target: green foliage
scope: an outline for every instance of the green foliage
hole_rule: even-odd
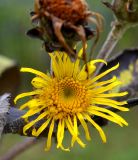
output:
[[[49,61],[48,56],[41,47],[42,46],[40,41],[31,39],[24,34],[28,29],[32,27],[29,17],[29,13],[33,8],[33,4],[34,0],[10,0],[1,0],[0,3],[0,54],[5,55],[11,58],[16,60],[21,66],[29,67],[33,67],[39,70],[47,71],[49,65]],[[91,130],[93,141],[89,143],[85,149],[81,149],[77,146],[69,153],[67,153],[54,149],[47,153],[43,151],[43,147],[41,144],[29,150],[18,157],[17,156],[17,160],[25,160],[23,159],[35,160],[42,159],[40,160],[48,159],[52,160],[59,159],[69,160],[70,159],[75,160],[77,159],[82,160],[86,159],[105,160],[137,160],[138,154],[137,150],[138,146],[138,141],[137,134],[138,130],[137,119],[137,109],[133,109],[133,111],[129,112],[125,118],[129,121],[130,126],[122,129],[114,125],[109,124],[105,129],[107,134],[109,133],[107,144],[102,144],[100,141],[98,136],[92,128]],[[112,12],[103,5],[100,0],[88,0],[90,7],[93,11],[98,11],[103,14],[105,18],[104,27],[104,31],[100,40],[97,51],[103,43],[107,34],[110,29],[110,23],[113,18]],[[131,47],[137,47],[138,26],[129,30],[118,44],[114,53],[120,50]],[[16,135],[6,135],[3,139],[0,148],[0,155],[5,152],[15,144],[24,139]],[[23,77],[23,84],[28,81],[28,77]]]

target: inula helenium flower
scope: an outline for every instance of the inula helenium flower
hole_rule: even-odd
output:
[[[94,121],[93,116],[99,116],[115,123],[121,126],[128,124],[124,119],[117,114],[104,107],[109,106],[117,109],[121,111],[128,111],[128,108],[123,107],[122,105],[126,104],[126,101],[119,102],[111,99],[116,97],[125,96],[128,92],[114,93],[109,93],[108,91],[121,84],[121,83],[116,76],[108,80],[104,81],[100,81],[100,79],[118,68],[119,64],[105,71],[94,77],[92,77],[96,69],[95,63],[107,63],[101,59],[93,60],[88,63],[89,73],[89,78],[87,78],[87,74],[85,70],[85,66],[81,67],[79,58],[74,62],[72,62],[67,54],[63,53],[55,52],[54,54],[50,54],[52,61],[52,69],[53,73],[48,73],[48,74],[29,68],[22,68],[21,71],[24,72],[28,72],[32,73],[36,75],[36,77],[32,79],[32,83],[34,90],[30,92],[20,94],[15,98],[15,102],[19,99],[28,96],[32,98],[19,108],[23,109],[27,108],[28,110],[25,115],[22,116],[22,118],[27,119],[38,112],[38,115],[35,120],[33,120],[24,126],[23,131],[24,134],[27,134],[27,130],[32,127],[32,135],[38,137],[46,128],[48,134],[47,137],[46,150],[50,149],[51,146],[52,134],[55,133],[57,141],[57,148],[60,148],[64,150],[68,150],[70,149],[63,146],[63,141],[65,133],[68,130],[72,137],[71,144],[72,148],[76,141],[81,147],[85,147],[85,145],[79,136],[81,135],[77,125],[81,125],[83,127],[87,141],[91,139],[87,123],[89,123],[96,128],[100,135],[103,142],[106,142],[106,137],[101,127]],[[35,125],[39,120],[43,120],[41,126],[36,129]],[[79,54],[80,56],[82,49]]]

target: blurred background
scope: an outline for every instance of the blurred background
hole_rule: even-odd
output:
[[[26,151],[16,158],[16,160],[22,160],[26,159],[33,160],[42,160],[47,159],[52,160],[59,159],[70,160],[70,159],[74,160],[78,159],[81,160],[87,159],[88,160],[92,159],[97,160],[101,159],[104,160],[138,160],[138,123],[137,125],[138,117],[137,119],[138,110],[136,107],[129,112],[120,114],[129,122],[129,127],[120,128],[114,124],[109,123],[104,129],[107,136],[107,143],[102,145],[100,138],[95,129],[91,128],[92,141],[87,143],[86,149],[82,149],[77,145],[68,153],[58,150],[57,150],[55,144],[49,152],[44,152],[45,138],[44,142],[34,146]],[[33,9],[34,0],[10,0],[0,0],[0,54],[8,57],[16,61],[20,66],[25,67],[32,67],[39,70],[46,71],[49,67],[49,58],[43,49],[40,41],[38,40],[32,39],[26,36],[26,31],[32,27],[29,14]],[[104,24],[104,31],[101,36],[100,41],[95,54],[97,53],[104,41],[111,27],[111,22],[113,18],[112,12],[102,4],[100,0],[87,0],[91,10],[99,12],[103,15],[105,19]],[[127,48],[134,48],[138,47],[138,43],[137,39],[138,35],[138,25],[137,27],[129,29],[124,36],[120,41],[117,46],[113,52],[118,53]],[[4,135],[0,142],[0,155],[2,155],[13,146],[17,143],[23,141],[24,137],[16,135]],[[30,85],[31,75],[27,74],[22,74],[22,83],[19,92],[27,91],[32,88]]]

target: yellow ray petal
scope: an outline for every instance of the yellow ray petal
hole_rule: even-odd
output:
[[[69,124],[68,120],[65,119],[65,122],[68,129],[73,138],[77,141],[80,146],[84,148],[85,146],[85,144],[81,141],[79,137],[77,136],[76,135],[73,130],[73,128],[71,128],[70,123]],[[73,147],[73,144],[70,145]]]
[[[73,120],[72,128],[73,128],[75,134],[78,136],[79,132],[78,132],[77,119],[76,115],[74,115]],[[73,146],[76,140],[75,138],[72,138],[72,143],[71,141],[72,146]],[[74,125],[74,126],[73,127],[73,125]]]
[[[105,81],[95,83],[91,85],[90,86],[88,82],[87,86],[88,84],[88,88],[92,89],[93,88],[100,87],[114,82],[118,79],[117,78],[116,76],[112,76],[114,77],[110,79]],[[89,82],[90,82],[90,81],[89,80]]]
[[[48,86],[48,85],[47,81],[46,81],[40,77],[36,77],[32,79],[31,84],[36,88],[43,88],[47,86]]]
[[[39,106],[44,104],[44,103],[39,101],[39,99],[32,99],[30,100],[24,104],[20,106],[20,110],[22,110],[26,108],[33,109],[34,109]]]
[[[56,56],[52,54],[50,54],[52,62],[52,67],[55,77],[59,78],[58,79],[62,78],[61,72],[62,73],[61,71],[60,73],[60,68],[58,63],[56,59]]]
[[[75,127],[74,128],[73,123],[69,115],[68,117],[68,121],[72,129],[73,129],[74,135],[76,134],[76,136],[75,137],[79,136],[78,135],[78,131],[77,133],[75,129],[74,131]],[[71,141],[72,146],[73,146],[76,140],[77,139],[73,137],[72,138],[72,143]]]
[[[62,59],[63,55],[60,51],[59,53],[57,52],[54,54],[57,56],[58,66],[59,64],[59,69],[62,74],[62,77],[64,77],[66,72],[64,66],[63,60]]]
[[[60,145],[60,148],[64,151],[70,152],[69,151],[71,150],[68,148],[64,148],[63,145]]]
[[[42,72],[39,71],[31,68],[21,68],[21,70],[19,71],[23,72],[27,72],[32,73],[41,77],[45,79],[46,80],[50,81],[51,79],[51,78]]]
[[[80,58],[77,58],[75,62],[74,62],[72,75],[74,79],[76,79],[80,71],[80,61],[82,57],[83,49],[83,47],[78,53],[78,57]]]
[[[22,110],[26,108],[35,110],[36,109],[42,107],[48,108],[47,107],[47,103],[45,103],[41,101],[38,100],[40,99],[32,99],[30,100],[24,104],[20,106],[20,108],[18,109]]]
[[[78,130],[77,119],[76,115],[75,114],[73,119],[74,123],[74,132],[78,135],[79,134]]]
[[[73,74],[73,78],[76,79],[78,75],[79,71],[80,73],[80,68],[79,63],[80,65],[80,60],[76,60],[75,64],[74,62]]]
[[[19,95],[15,97],[14,101],[15,105],[16,103],[19,99],[29,96],[31,96],[36,95],[41,93],[41,91],[40,90],[36,90],[34,91],[28,92],[20,94]]]
[[[119,105],[124,105],[128,103],[125,101],[121,101],[121,102],[114,100],[106,98],[100,98],[102,97],[99,98],[95,97],[97,98],[93,98],[93,102],[97,101],[98,103],[99,101],[104,103],[105,102],[114,104]]]
[[[106,98],[119,97],[120,97],[124,96],[128,94],[128,92],[121,92],[119,93],[112,93],[102,94],[98,94],[97,97]]]
[[[61,130],[61,120],[59,120],[57,130],[57,148],[59,148],[62,143],[60,138],[61,134],[62,130],[61,132],[62,128]]]
[[[31,134],[37,137],[46,129],[51,120],[51,118],[49,118],[45,121],[47,122],[45,122],[41,125],[37,131],[36,130]]]
[[[70,116],[68,116],[68,122],[69,122],[71,127],[74,128],[73,125],[73,123]]]
[[[97,60],[93,60],[89,62],[94,65],[94,64],[99,63],[105,63],[103,64],[107,65],[107,62],[105,60],[101,59],[95,59]]]
[[[94,104],[100,104],[100,105],[112,107],[117,109],[121,111],[129,111],[129,109],[125,107],[119,106],[111,103],[98,101],[94,101]]]
[[[128,126],[128,124],[122,117],[115,113],[105,108],[94,106],[89,107],[92,108],[94,110],[95,110],[99,111],[104,112],[112,116],[122,123],[123,124],[127,126]]]
[[[85,118],[97,129],[104,143],[106,143],[106,137],[101,127],[93,120],[92,119],[89,115],[84,113]]]
[[[91,137],[90,136],[88,127],[81,113],[78,113],[77,116],[81,124],[84,129],[86,138],[87,140],[91,140]]]
[[[79,72],[77,76],[77,79],[81,81],[82,80],[86,80],[88,75],[89,74],[89,76],[95,71],[96,67],[97,66],[92,65],[89,63],[87,63],[88,71],[89,73],[87,73],[86,70],[86,63],[81,70]]]
[[[80,71],[80,59],[82,59],[83,49],[82,47],[78,53],[78,55],[79,59],[78,57],[74,63],[73,74],[73,78],[76,79]],[[87,44],[86,46],[85,50],[87,48]]]
[[[116,120],[114,117],[110,116],[100,112],[90,109],[86,110],[93,115],[94,115],[104,118],[117,124],[121,126],[122,127],[123,126],[121,122]]]
[[[72,77],[74,68],[74,64],[71,60],[70,57],[68,57],[66,63],[66,76]]]
[[[26,113],[21,117],[23,118],[27,118],[38,113],[43,109],[46,107],[40,107],[42,108],[32,109],[31,109]]]
[[[115,70],[119,67],[119,62],[117,65],[113,67],[98,75],[91,80],[91,84],[95,82],[109,73]]]
[[[27,135],[26,131],[30,128],[37,122],[41,120],[43,118],[49,113],[47,112],[45,112],[41,114],[37,117],[39,118],[37,118],[26,125],[24,126],[23,131],[24,135]]]
[[[69,148],[64,148],[64,145],[63,147],[62,143],[64,136],[64,131],[65,125],[64,127],[65,123],[64,120],[59,120],[57,132],[57,139],[58,143],[57,144],[57,148],[60,148],[65,151],[70,151]]]
[[[48,134],[47,142],[45,150],[48,151],[51,147],[51,141],[54,128],[54,124],[55,122],[54,121],[56,120],[52,119],[52,122],[51,122]]]
[[[107,64],[104,60],[100,59],[96,59],[98,60],[93,60],[87,63],[89,74],[90,76],[96,69],[95,63],[105,63],[107,66]],[[86,63],[80,71],[77,77],[79,80],[86,80],[87,79],[87,75],[88,73],[86,71]]]
[[[97,88],[91,90],[91,93],[98,94],[108,91],[112,90],[112,89],[121,84],[121,82],[119,81],[115,81],[117,82],[114,82],[108,85],[103,87]]]

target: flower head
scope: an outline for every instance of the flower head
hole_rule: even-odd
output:
[[[32,83],[34,90],[30,92],[20,94],[15,98],[15,102],[19,99],[27,96],[31,96],[31,99],[24,104],[19,108],[23,109],[28,108],[28,111],[22,117],[26,119],[38,113],[38,117],[30,122],[24,126],[23,131],[24,134],[27,134],[27,130],[32,127],[32,135],[38,137],[46,128],[48,132],[46,150],[50,149],[51,145],[51,141],[53,132],[56,134],[57,142],[57,148],[60,148],[64,150],[70,150],[63,147],[64,133],[67,129],[72,136],[71,145],[72,147],[76,141],[80,146],[85,147],[85,145],[79,136],[80,134],[78,127],[79,124],[83,127],[87,141],[91,139],[87,122],[91,123],[97,130],[102,138],[103,142],[106,142],[106,137],[101,127],[94,121],[93,117],[98,116],[104,118],[117,124],[121,126],[128,124],[124,119],[117,114],[107,109],[105,106],[109,106],[122,111],[128,111],[128,108],[123,107],[122,105],[126,104],[126,101],[119,102],[112,99],[116,97],[125,96],[128,92],[114,93],[107,92],[122,83],[115,76],[108,80],[104,81],[100,81],[100,79],[111,72],[119,67],[119,64],[105,71],[94,77],[93,76],[96,69],[96,63],[106,63],[105,61],[100,59],[91,61],[87,64],[89,69],[89,78],[87,78],[87,74],[85,70],[86,66],[84,65],[81,69],[80,60],[78,59],[74,62],[71,61],[67,54],[63,53],[55,52],[54,54],[50,54],[52,61],[52,69],[53,73],[51,75],[50,73],[46,74],[36,70],[29,68],[22,68],[21,71],[24,72],[28,72],[32,73],[36,75],[36,77],[32,79]],[[42,125],[37,129],[35,128],[35,124],[42,119],[43,121]],[[81,56],[82,49],[79,54]]]
[[[36,0],[35,3],[35,11],[36,13],[41,15],[41,16],[45,15],[45,12],[49,13],[48,14],[48,15],[52,15],[56,17],[66,21],[69,22],[74,23],[72,24],[78,23],[83,20],[87,18],[90,13],[88,7],[88,6],[85,0],[75,0],[71,1],[61,0],[60,1],[54,0],[41,0],[41,2],[38,0]],[[41,13],[43,13],[44,11],[44,14]]]

